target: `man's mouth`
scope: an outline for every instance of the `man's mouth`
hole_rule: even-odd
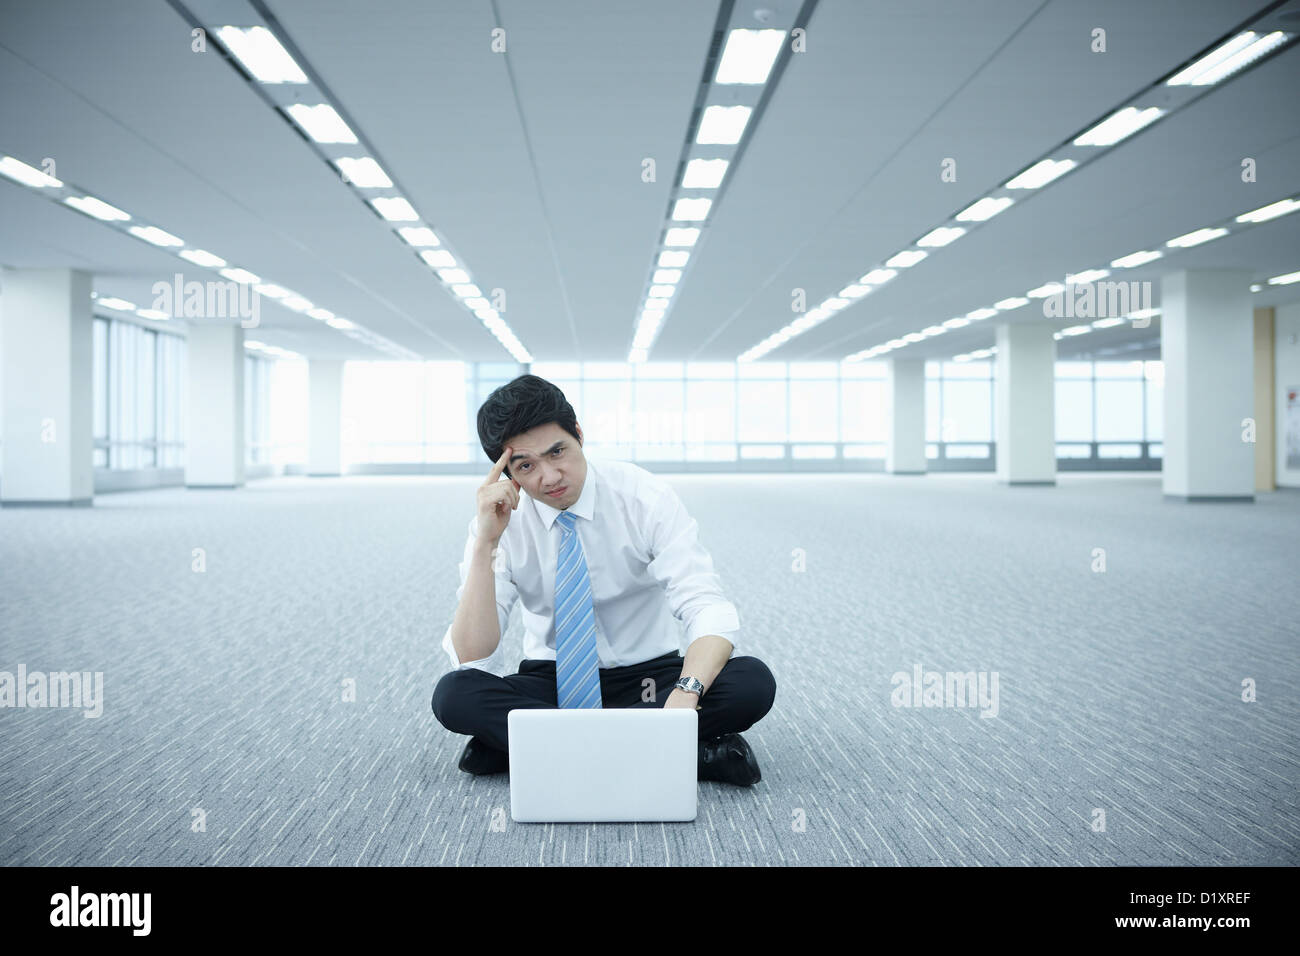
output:
[[[564,493],[567,489],[567,485],[554,491],[545,493],[550,497],[557,497]]]

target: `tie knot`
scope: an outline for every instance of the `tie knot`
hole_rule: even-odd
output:
[[[572,514],[567,511],[562,511],[557,516],[556,521],[560,523],[562,527],[565,531],[572,531],[576,522],[576,515]]]

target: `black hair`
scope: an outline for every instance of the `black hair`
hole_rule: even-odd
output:
[[[477,412],[477,428],[481,445],[490,462],[497,462],[510,439],[541,425],[554,423],[571,435],[581,444],[581,439],[577,434],[577,422],[575,412],[561,390],[554,384],[538,376],[525,373],[493,391]],[[511,476],[508,464],[504,473]]]

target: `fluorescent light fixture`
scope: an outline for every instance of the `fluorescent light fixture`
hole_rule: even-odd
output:
[[[904,335],[903,337],[906,342],[913,343],[922,341],[927,337],[920,332],[912,332]]]
[[[221,26],[216,31],[218,37],[227,48],[259,82],[271,84],[288,83],[307,84],[308,78],[271,31],[260,25],[244,29],[233,26]]]
[[[331,105],[325,104],[310,106],[303,104],[293,104],[285,108],[285,112],[291,117],[308,136],[318,143],[327,144],[333,143],[356,144],[358,140],[355,134],[342,119]]]
[[[706,219],[712,204],[712,200],[707,198],[691,199],[683,198],[676,201],[671,218],[678,221],[702,221]]]
[[[993,354],[991,349],[985,348],[968,353],[971,359],[983,359],[988,357]]]
[[[464,303],[466,307],[476,312],[490,309],[490,302],[485,298],[481,296],[471,296],[465,298]]]
[[[400,237],[409,245],[416,247],[427,247],[442,245],[433,230],[427,227],[402,227],[397,230]]]
[[[1104,278],[1110,274],[1108,269],[1093,269],[1074,274],[1066,274],[1066,284],[1083,285]]]
[[[1217,228],[1203,228],[1170,240],[1165,244],[1170,247],[1185,248],[1195,246],[1220,237],[1228,233],[1228,229],[1221,227]]]
[[[110,309],[120,311],[135,311],[137,307],[134,303],[115,297],[101,297],[97,299],[98,304]]]
[[[1045,298],[1065,291],[1064,285],[1057,282],[1050,282],[1035,289],[1030,290],[1025,294],[1030,298]]]
[[[689,259],[689,253],[681,251],[664,251],[659,254],[658,266],[662,268],[679,268],[684,267]]]
[[[720,186],[730,162],[725,159],[692,159],[688,163],[683,176],[681,187],[685,189],[714,189]]]
[[[1109,146],[1117,143],[1150,124],[1166,112],[1156,107],[1141,109],[1129,106],[1119,110],[1111,116],[1075,139],[1073,143],[1078,146]]]
[[[170,316],[166,313],[158,310],[146,309],[139,309],[135,314],[141,317],[152,320],[161,321],[169,320]]]
[[[428,250],[420,252],[419,255],[429,266],[436,268],[448,268],[456,266],[456,261],[450,252],[444,249],[438,250]]]
[[[1256,283],[1250,285],[1250,290],[1253,294],[1262,291],[1263,285]]]
[[[1248,222],[1257,223],[1267,221],[1300,209],[1300,201],[1289,198],[1246,213],[1236,217],[1236,222]]]
[[[51,187],[55,188],[63,186],[62,182],[12,157],[6,155],[0,158],[0,174],[21,184],[37,188]]]
[[[755,85],[765,83],[780,52],[786,31],[771,29],[757,30],[733,29],[729,33],[714,79],[714,83]]]
[[[1161,314],[1161,310],[1155,307],[1133,311],[1129,313],[1125,318],[1136,319],[1151,318]]]
[[[274,299],[283,299],[294,294],[288,290],[273,284],[260,284],[255,286],[255,291],[261,295]]]
[[[839,291],[838,296],[845,298],[855,299],[860,297],[871,291],[869,286],[860,284],[852,284]]]
[[[226,260],[200,249],[187,249],[177,253],[180,257],[199,266],[209,268],[219,268],[227,265]]]
[[[393,187],[393,182],[374,159],[369,157],[359,158],[340,158],[332,161],[337,168],[342,172],[353,185],[364,188],[378,188]]]
[[[648,298],[670,298],[676,292],[676,287],[672,285],[652,285],[648,293]]]
[[[921,334],[927,337],[931,337],[942,334],[945,334],[948,330],[941,325],[932,325],[921,330]]]
[[[265,348],[264,343],[254,340],[245,340],[244,345],[245,349],[257,350],[261,350]]]
[[[468,274],[465,270],[456,268],[438,269],[438,276],[444,282],[450,284],[460,284],[467,283],[471,280]]]
[[[1027,189],[1038,188],[1051,182],[1073,169],[1078,164],[1074,161],[1068,159],[1062,160],[1043,159],[1006,183],[1004,188],[1011,189]]]
[[[489,308],[475,310],[475,315],[481,319],[488,328],[499,327],[503,327],[505,324],[496,311]]]
[[[1062,336],[1072,336],[1084,334],[1090,332],[1092,329],[1090,325],[1079,325],[1065,328],[1059,331]]]
[[[1133,268],[1155,260],[1162,257],[1163,253],[1156,251],[1140,251],[1112,261],[1110,265],[1115,268]]]
[[[316,307],[307,311],[307,315],[315,320],[326,321],[335,317],[333,313],[323,308]]]
[[[971,360],[971,355],[967,353],[963,353],[961,354],[955,355],[952,357],[952,361],[957,362],[967,362]]]
[[[973,321],[979,321],[987,319],[997,314],[996,309],[986,307],[975,310],[967,314],[965,317]]]
[[[943,327],[950,329],[959,328],[966,326],[970,324],[970,320],[960,317],[954,317],[941,323]]]
[[[119,209],[91,196],[73,196],[63,199],[64,203],[92,217],[105,221],[126,221],[131,219],[130,215]]]
[[[414,221],[419,219],[417,212],[409,202],[403,197],[372,198],[369,202],[382,217],[389,221]]]
[[[958,221],[973,221],[980,222],[985,221],[1009,207],[1015,201],[1007,197],[996,198],[984,197],[955,216]]]
[[[1022,307],[1028,303],[1030,299],[1023,297],[1010,297],[994,303],[994,308],[1002,311],[1006,311]]]
[[[860,277],[859,282],[868,285],[877,285],[882,284],[894,278],[897,274],[896,270],[890,269],[877,268]]]
[[[1093,328],[1102,329],[1116,326],[1124,324],[1125,319],[1116,317],[1110,317],[1096,320],[1091,323]]]
[[[917,246],[940,247],[945,246],[966,233],[966,229],[959,227],[939,227],[917,240]]]
[[[851,300],[839,297],[831,297],[821,302],[819,308],[831,311],[837,311],[843,308],[849,304]]]
[[[670,247],[691,247],[695,245],[701,232],[698,228],[688,228],[674,227],[666,230],[664,245]]]
[[[355,325],[346,319],[336,317],[326,320],[327,325],[335,329],[346,330],[355,328]]]
[[[736,145],[741,139],[752,109],[746,106],[737,106],[729,107],[715,105],[706,107],[703,113],[695,142],[702,145]]]
[[[157,246],[167,247],[184,246],[183,240],[154,226],[137,226],[129,227],[128,232],[138,238]]]
[[[1293,272],[1277,276],[1267,279],[1269,285],[1288,285],[1300,281],[1300,272]]]
[[[675,284],[679,282],[682,274],[680,270],[670,269],[658,269],[653,273],[652,283]]]
[[[928,256],[927,252],[919,250],[906,250],[896,254],[885,262],[886,266],[898,268],[907,268],[919,262]]]
[[[261,282],[260,277],[248,271],[241,268],[227,268],[220,270],[219,274],[228,279],[243,284],[256,284]]]
[[[453,293],[462,299],[477,298],[482,296],[481,290],[477,285],[470,283],[453,285]]]
[[[301,296],[295,295],[290,295],[281,300],[281,305],[292,310],[300,312],[305,312],[313,307],[312,303]]]
[[[901,348],[908,343],[902,338],[897,338],[889,341],[887,344],[891,349]]]
[[[1214,84],[1243,68],[1289,39],[1289,35],[1282,32],[1274,32],[1262,37],[1252,31],[1244,31],[1167,80],[1166,85],[1187,85],[1202,86]]]

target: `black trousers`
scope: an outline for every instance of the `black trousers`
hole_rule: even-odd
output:
[[[439,722],[450,731],[479,738],[481,742],[504,751],[508,750],[507,717],[509,710],[558,708],[555,661],[523,660],[518,673],[501,677],[473,667],[450,671],[439,680],[432,697],[432,709]],[[775,680],[764,662],[749,655],[729,659],[700,701],[698,715],[699,736],[701,740],[748,729],[771,709],[775,695]],[[683,656],[673,652],[645,662],[627,666],[599,669],[603,708],[663,707],[682,671]]]

